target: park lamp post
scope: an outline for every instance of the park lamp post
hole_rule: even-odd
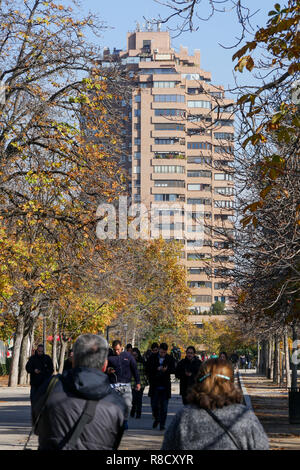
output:
[[[127,338],[128,324],[125,323],[123,326],[125,334],[125,347],[127,344]]]

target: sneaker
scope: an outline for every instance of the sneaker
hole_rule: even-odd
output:
[[[152,425],[153,429],[157,427],[159,423],[159,421],[155,419],[153,423],[153,427]]]
[[[162,426],[161,424],[160,428],[161,432],[163,430],[165,430],[165,426]]]

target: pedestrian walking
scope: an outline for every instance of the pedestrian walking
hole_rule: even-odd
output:
[[[251,369],[252,365],[252,358],[250,353],[247,353],[245,357],[246,357],[246,362],[248,370],[249,369]]]
[[[230,356],[230,360],[232,363],[234,368],[236,368],[237,367],[239,358],[236,352],[235,352]]]
[[[180,381],[180,394],[182,397],[183,405],[187,404],[186,396],[189,388],[194,384],[195,378],[197,374],[200,367],[201,363],[200,359],[196,357],[196,352],[194,346],[189,346],[186,350],[186,357],[180,361],[176,367],[175,371],[175,375]]]
[[[64,362],[64,364],[63,371],[71,369],[73,366],[73,350],[71,349],[70,348],[67,359]]]
[[[242,392],[234,385],[234,374],[231,362],[218,359],[210,359],[201,364],[196,381],[187,397],[189,404],[177,412],[165,433],[162,450],[269,450],[269,445],[267,435],[253,411],[242,404]]]
[[[156,354],[152,354],[146,364],[146,369],[149,380],[150,387],[149,388],[149,395],[151,398],[151,402],[152,412],[154,420],[153,424],[153,428],[156,428],[160,423],[160,430],[164,430],[167,417],[168,406],[168,402],[171,397],[171,380],[170,375],[175,373],[175,363],[173,357],[167,353],[168,349],[168,345],[165,343],[161,343],[159,347],[159,352]]]
[[[112,387],[123,396],[126,404],[126,408],[124,424],[124,429],[128,429],[128,419],[132,404],[132,398],[131,379],[134,378],[136,385],[136,390],[139,391],[141,387],[139,375],[136,362],[132,355],[126,351],[122,352],[122,345],[120,340],[115,340],[112,344],[112,348],[115,354],[108,356],[108,364],[107,371]]]
[[[30,396],[31,404],[34,396],[39,388],[46,380],[50,378],[54,371],[53,363],[51,357],[44,353],[44,348],[43,344],[39,344],[35,352],[29,359],[26,365],[26,370],[30,375],[30,386],[31,384]]]
[[[240,368],[243,369],[243,367],[246,371],[246,358],[245,354],[241,354],[243,355],[240,355],[240,359],[239,360],[240,364]]]
[[[220,351],[219,358],[224,360],[228,360],[228,356],[226,352],[222,351],[221,353]]]
[[[124,414],[126,406],[122,397],[112,389],[107,376],[104,372],[107,365],[108,344],[105,339],[98,335],[84,334],[77,339],[73,347],[73,354],[74,368],[67,370],[61,375],[54,376],[49,383],[43,384],[35,398],[34,411],[35,420],[41,411],[36,430],[39,441],[39,450],[117,450],[123,433]],[[49,388],[55,379],[56,383],[49,394]],[[49,395],[45,403],[45,396]]]
[[[140,420],[142,412],[142,405],[143,393],[145,388],[148,384],[148,379],[146,374],[145,361],[142,357],[140,352],[138,348],[133,348],[132,353],[136,363],[140,378],[140,382],[141,386],[140,390],[136,390],[135,381],[132,377],[131,387],[132,385],[132,406],[130,414],[131,417],[135,417]]]

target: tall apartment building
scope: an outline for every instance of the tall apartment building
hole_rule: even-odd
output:
[[[113,56],[123,63],[136,84],[129,113],[128,148],[129,155],[123,157],[123,164],[130,168],[132,201],[144,203],[149,211],[160,202],[160,206],[153,211],[158,218],[154,228],[166,238],[178,238],[176,230],[182,228],[192,236],[197,235],[195,241],[186,236],[180,239],[183,247],[182,261],[186,266],[189,284],[192,293],[193,313],[207,312],[214,301],[222,301],[230,308],[230,292],[222,275],[231,262],[232,251],[222,233],[232,234],[232,221],[234,190],[232,163],[234,130],[232,100],[225,98],[223,86],[214,86],[211,82],[211,74],[200,68],[200,53],[197,49],[191,57],[186,48],[181,47],[178,54],[171,48],[169,32],[137,31],[127,34],[127,51],[114,51]],[[103,58],[103,65],[108,65],[112,55],[107,49]],[[174,204],[179,205],[180,209],[174,209]]]

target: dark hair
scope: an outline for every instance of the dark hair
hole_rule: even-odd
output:
[[[223,352],[220,352],[219,357],[219,359],[222,354],[224,355],[226,360],[228,360],[228,356],[226,352],[225,351],[221,351]]]
[[[199,371],[196,377],[195,383],[190,390],[187,397],[188,402],[202,408],[210,409],[221,408],[228,405],[242,402],[242,392],[234,385],[234,374],[232,364],[228,361],[220,359],[210,359],[201,364]],[[229,378],[228,379],[219,376],[222,375]]]
[[[167,351],[168,349],[168,345],[165,343],[161,343],[159,347],[159,349],[161,349]]]
[[[194,346],[190,346],[186,348],[186,353],[189,349],[193,350],[194,354],[196,354],[196,351]]]
[[[126,346],[126,350],[131,349],[132,349],[132,344],[128,343]]]
[[[156,342],[154,342],[153,344],[152,342],[151,349],[158,348],[159,348],[159,344]]]
[[[120,340],[114,340],[112,343],[112,348],[113,348],[118,345],[120,345],[121,347],[122,344]]]
[[[140,361],[142,360],[142,357],[140,351],[137,347],[135,347],[132,349],[132,353],[135,352],[136,352],[138,356],[137,360]]]

